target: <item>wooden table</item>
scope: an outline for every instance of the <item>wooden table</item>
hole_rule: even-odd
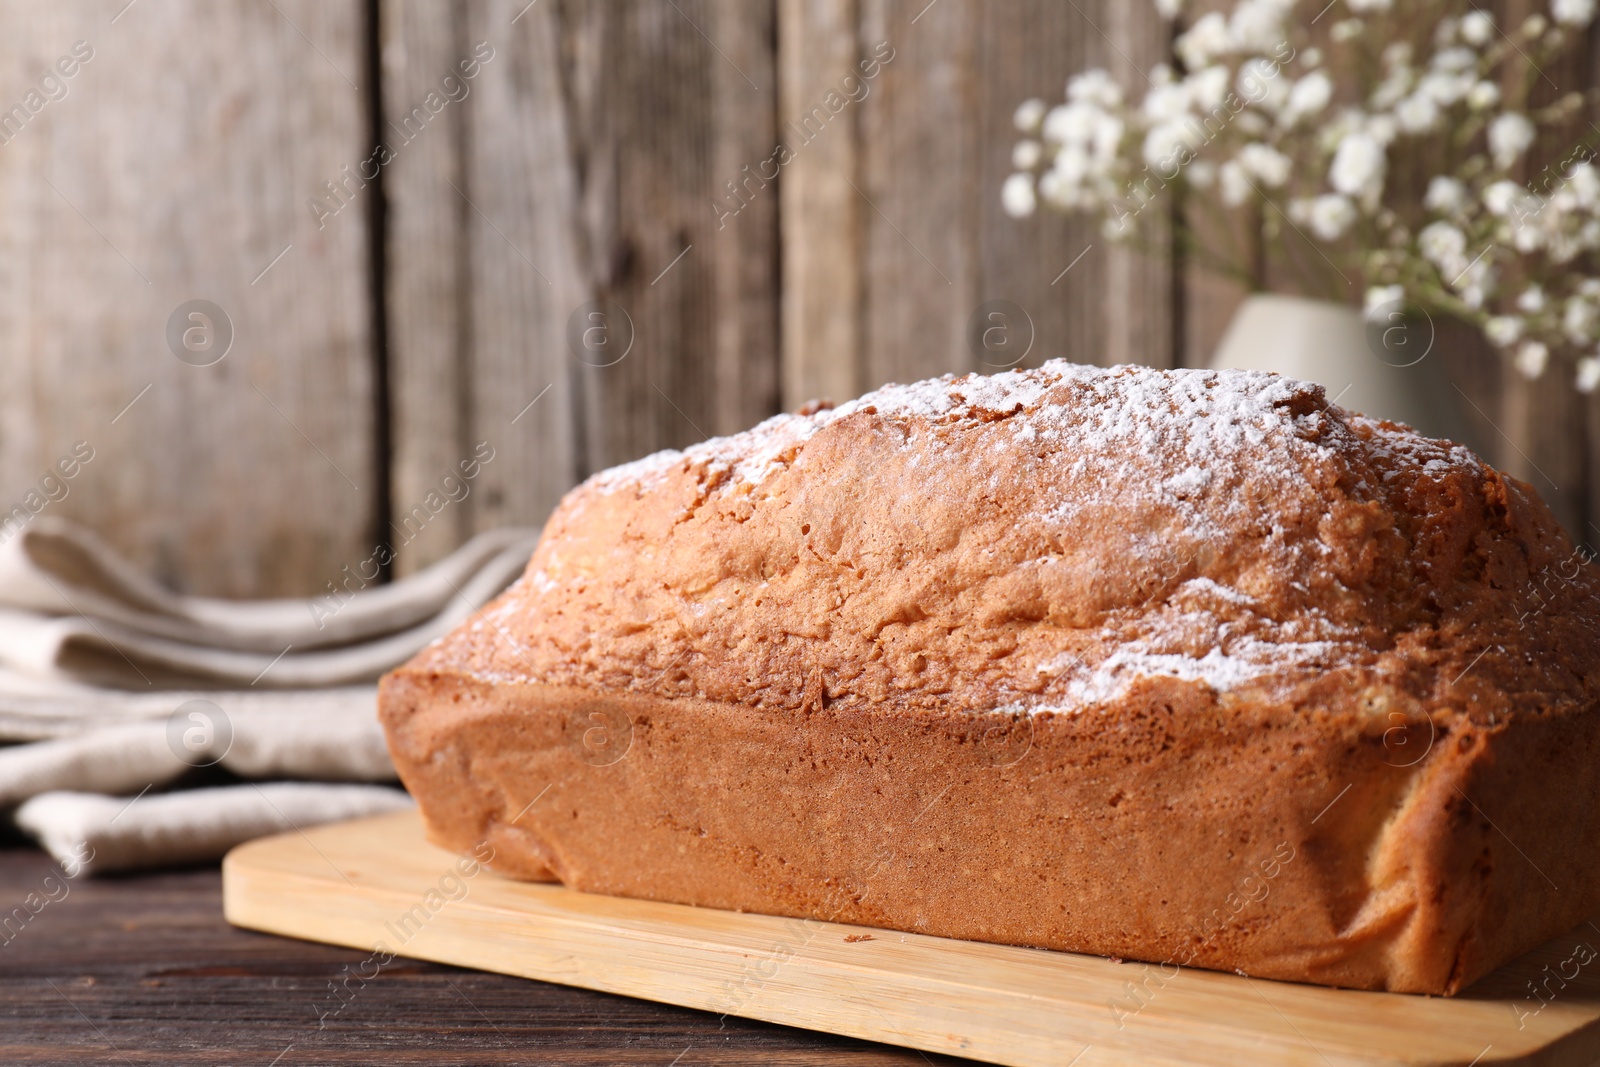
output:
[[[549,984],[410,961],[396,961],[320,1029],[317,1007],[327,1003],[329,983],[364,957],[364,953],[232,929],[222,919],[219,870],[207,869],[76,881],[45,906],[21,928],[0,929],[0,1063],[253,1064],[275,1067],[315,1064],[490,1064],[685,1067],[708,1064],[834,1065],[961,1064],[969,1062]],[[44,887],[55,867],[38,851],[10,844],[0,848],[0,920]]]

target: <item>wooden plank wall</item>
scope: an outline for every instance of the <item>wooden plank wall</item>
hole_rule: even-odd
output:
[[[7,0],[0,7],[0,109],[25,109],[0,146],[0,505],[8,513],[79,440],[94,453],[60,498],[38,510],[83,521],[170,584],[226,595],[316,590],[371,540],[377,481],[367,218],[361,210],[344,211],[320,230],[304,204],[314,190],[360,157],[364,136],[362,17],[358,4],[303,0],[216,5],[205,0],[57,5]],[[166,342],[167,319],[192,298],[213,301],[233,323],[232,348],[220,362],[200,368],[178,360]],[[72,76],[46,82],[77,42],[86,58]]]
[[[1089,223],[1046,214],[1020,223],[1001,212],[997,195],[1017,136],[1010,119],[1017,104],[1032,95],[1059,100],[1068,71],[1104,65],[1134,89],[1166,51],[1165,29],[1146,7],[1113,0],[1067,5],[1045,0],[989,5],[969,0],[782,0],[780,125],[796,157],[782,171],[784,403],[791,407],[817,396],[847,397],[886,381],[906,381],[946,372],[1000,369],[1008,360],[969,345],[968,322],[985,301],[1005,300],[1022,309],[1034,337],[1023,366],[1063,355],[1084,362],[1174,364],[1171,267],[1104,245]],[[852,74],[864,86],[831,122],[804,123],[847,85]],[[876,77],[862,79],[862,64],[877,61]],[[1112,313],[1122,303],[1138,309],[1136,316]]]
[[[537,524],[570,485],[590,472],[654,451],[741,429],[777,410],[777,195],[761,191],[730,221],[712,210],[718,187],[772,151],[776,90],[773,8],[730,0],[691,0],[633,5],[482,0],[451,6],[423,0],[383,0],[385,111],[392,132],[463,59],[484,56],[459,105],[452,103],[401,151],[385,175],[389,222],[390,364],[395,423],[395,527],[402,574],[441,556],[473,531],[512,523]],[[495,455],[447,521],[423,524],[417,508],[448,472],[483,442]],[[582,330],[606,330],[608,348],[574,353],[569,335],[575,314]]]
[[[220,6],[196,0],[111,0],[81,7],[0,0],[0,109],[22,100],[55,60],[83,40],[94,56],[0,148],[0,496],[9,510],[77,440],[96,455],[48,512],[83,521],[177,588],[223,595],[307,595],[391,541],[401,575],[437,559],[479,529],[539,522],[564,490],[595,469],[739,428],[815,397],[846,398],[883,382],[1048,359],[1181,365],[1205,360],[1239,295],[1169,261],[1109,247],[1088,222],[1048,215],[1019,223],[999,210],[1016,104],[1031,94],[1057,101],[1069,72],[1105,65],[1135,93],[1169,48],[1168,31],[1144,2],[1028,0],[645,0],[621,5],[568,0],[244,0]],[[1553,385],[1523,388],[1478,355],[1474,392],[1507,435],[1499,461],[1534,481],[1549,472],[1570,525],[1585,526],[1600,416]],[[180,362],[164,340],[171,311],[197,297],[225,308],[236,336],[226,359],[205,368]],[[973,314],[992,300],[1022,308],[1009,355],[971,344]],[[611,347],[574,344],[597,325]]]

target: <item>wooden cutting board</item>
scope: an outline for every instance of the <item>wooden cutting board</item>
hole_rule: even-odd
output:
[[[1095,957],[585,894],[555,886],[510,881],[426,843],[417,814],[408,812],[264,838],[232,850],[223,865],[226,918],[241,927],[375,951],[346,982],[374,980],[391,954],[477,968],[1021,1067],[1196,1065],[1543,1064],[1593,1064],[1600,1055],[1600,925],[1588,924],[1499,971],[1456,999],[1326,989],[1196,970],[1176,971]],[[1531,995],[1528,982],[1547,980],[1542,1002]]]

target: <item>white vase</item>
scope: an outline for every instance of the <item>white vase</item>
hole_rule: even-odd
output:
[[[1269,371],[1323,385],[1330,399],[1349,411],[1408,424],[1427,437],[1444,438],[1466,445],[1481,455],[1488,454],[1463,415],[1463,402],[1437,353],[1430,351],[1433,338],[1431,323],[1401,325],[1398,320],[1369,322],[1355,309],[1331,302],[1275,294],[1253,294],[1244,301],[1233,318],[1212,359],[1211,367]]]

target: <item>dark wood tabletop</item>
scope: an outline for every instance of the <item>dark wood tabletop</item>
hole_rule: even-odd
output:
[[[966,1061],[545,983],[399,959],[333,1015],[326,1014],[331,982],[366,953],[234,929],[222,917],[220,871],[212,868],[61,882],[59,870],[37,849],[0,845],[0,1064],[229,1064],[287,1067],[324,1064],[535,1065],[690,1067],[707,1064],[838,1065],[962,1064]]]

